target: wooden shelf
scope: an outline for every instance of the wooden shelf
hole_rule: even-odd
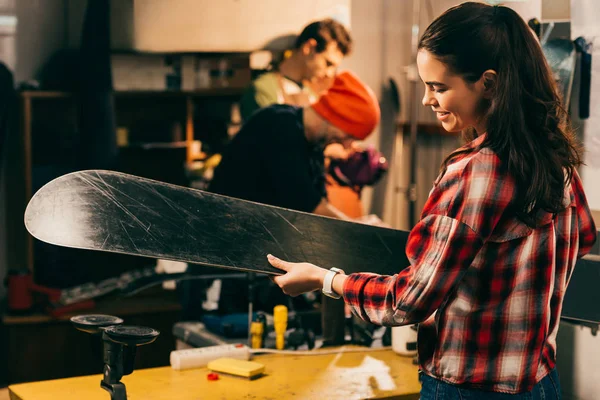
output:
[[[217,97],[221,96],[226,97],[240,96],[243,92],[244,89],[240,88],[209,88],[191,91],[165,90],[142,90],[120,91],[115,91],[114,93],[116,97],[199,97]],[[46,98],[69,98],[75,96],[76,92],[46,91],[40,90],[42,91],[24,91],[20,92],[20,96],[27,99]]]
[[[49,134],[54,134],[64,128],[66,140],[71,140],[67,136],[77,134],[77,104],[80,99],[78,91],[24,90],[18,93],[20,110],[20,135],[14,144],[15,151],[11,166],[13,171],[10,182],[14,193],[11,205],[12,215],[10,221],[14,251],[9,262],[12,268],[32,271],[35,280],[35,262],[33,238],[27,233],[21,219],[16,218],[24,212],[26,205],[33,193],[34,142],[45,136],[39,134],[45,127],[49,127]],[[220,107],[230,107],[226,104],[239,101],[244,89],[237,87],[214,87],[205,89],[187,91],[177,90],[136,90],[114,91],[115,106],[115,116],[120,127],[129,128],[131,123],[145,118],[168,119],[180,123],[183,129],[181,141],[166,143],[132,143],[122,150],[132,150],[129,159],[134,165],[139,155],[135,150],[140,148],[151,149],[164,148],[183,149],[185,162],[190,163],[203,154],[194,154],[192,144],[195,139],[194,122],[201,108],[212,110],[213,102]],[[40,116],[45,119],[47,125],[34,123]],[[38,140],[37,156],[43,153]],[[226,111],[213,118],[225,118]]]
[[[179,141],[177,142],[141,142],[131,143],[125,146],[119,146],[119,148],[132,148],[153,149],[167,149],[186,148],[190,144],[186,141]]]
[[[226,97],[235,96],[240,96],[244,89],[240,88],[210,88],[191,91],[179,91],[175,90],[155,91],[138,90],[126,91],[114,91],[116,97],[131,97],[140,96],[149,97],[147,96],[166,97],[186,96],[195,97],[217,97],[222,96]]]
[[[67,98],[72,96],[72,93],[68,92],[52,91],[23,91],[19,93],[21,97],[28,99],[31,98]]]
[[[136,297],[122,298],[115,297],[108,299],[99,300],[94,308],[89,310],[80,310],[54,318],[46,314],[12,315],[6,314],[2,316],[2,325],[14,325],[48,323],[62,321],[68,321],[73,315],[90,314],[103,314],[124,316],[137,315],[142,315],[151,313],[170,312],[176,313],[181,311],[181,305],[174,292],[158,289],[149,291]]]

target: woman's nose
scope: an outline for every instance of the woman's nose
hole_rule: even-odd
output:
[[[422,104],[425,106],[432,106],[435,100],[434,96],[433,96],[431,91],[428,89],[426,89],[425,92],[424,96],[422,100]]]

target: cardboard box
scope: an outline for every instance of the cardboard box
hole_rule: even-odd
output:
[[[210,79],[207,85],[203,85],[196,79],[195,89],[200,89],[208,87],[213,88],[225,87],[232,88],[244,88],[250,84],[251,80],[251,72],[249,58],[249,54],[244,55],[216,57],[208,57],[198,56],[196,59],[196,66],[195,73],[199,75],[201,68],[207,68]]]
[[[128,54],[112,54],[111,59],[114,90],[121,91],[148,90],[152,91],[171,90],[193,91],[194,90],[216,88],[245,88],[251,83],[251,72],[249,58],[249,54],[233,55],[228,54],[218,55],[214,54],[192,55]]]
[[[171,69],[165,63],[164,56],[158,55],[113,54],[111,57],[111,64],[114,90],[119,91],[150,90],[167,90],[167,81],[166,76],[170,73]]]

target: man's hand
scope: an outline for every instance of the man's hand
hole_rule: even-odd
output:
[[[334,143],[330,144],[325,148],[324,153],[325,157],[336,160],[346,160],[352,155],[357,152],[361,152],[365,150],[361,146],[361,144],[355,141],[356,142],[352,142],[351,147],[345,148],[343,144],[339,143]]]
[[[354,153],[354,149],[350,148],[351,149],[347,149],[340,143],[332,143],[327,146],[324,151],[324,157],[337,160],[347,160],[350,156],[350,155]]]
[[[319,97],[322,95],[332,86],[336,76],[325,76],[321,78],[316,77],[308,81],[304,81],[304,85],[309,87],[313,93]]]

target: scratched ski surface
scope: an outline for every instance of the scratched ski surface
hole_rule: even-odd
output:
[[[174,260],[209,266],[271,274],[281,273],[266,262],[266,254],[271,253],[289,261],[310,262],[327,268],[335,266],[342,268],[347,272],[372,272],[392,275],[409,265],[404,252],[408,232],[343,221],[236,199],[111,171],[92,170],[72,173],[60,177],[43,186],[31,199],[25,212],[25,223],[28,230],[35,238],[48,243],[61,246]]]

